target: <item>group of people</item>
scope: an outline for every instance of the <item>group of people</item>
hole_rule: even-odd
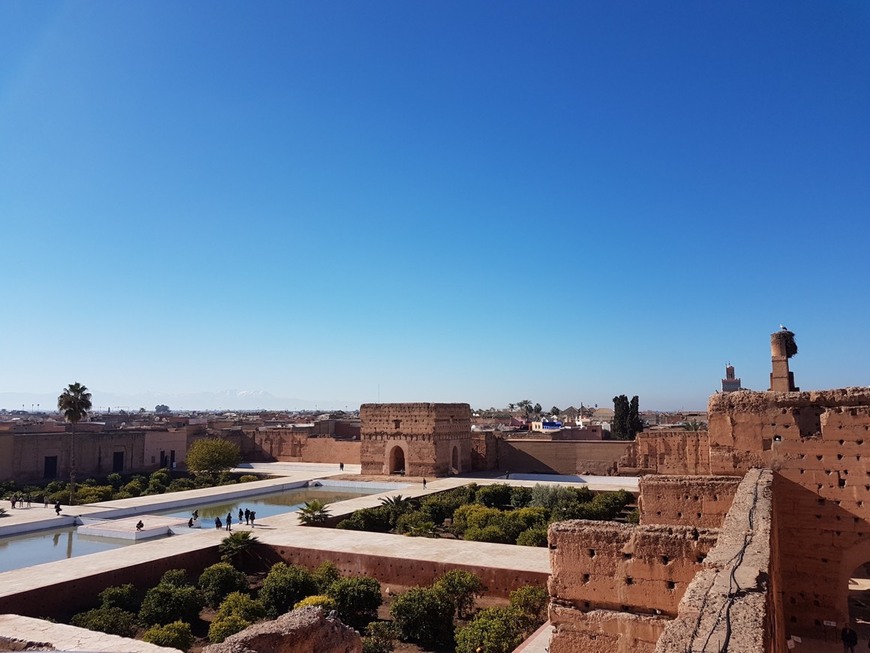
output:
[[[256,512],[252,510],[239,508],[238,515],[238,522],[240,525],[243,519],[244,519],[246,525],[254,526]],[[233,517],[232,512],[228,512],[224,521],[222,521],[220,517],[215,517],[214,523],[216,529],[224,528],[228,531],[232,530]],[[195,511],[194,516],[198,516]]]
[[[31,507],[32,498],[30,494],[22,495],[24,494],[17,494],[12,496],[10,500],[12,509],[19,508],[19,509],[24,508],[26,503],[26,509]],[[46,500],[46,507],[47,505],[47,498]]]

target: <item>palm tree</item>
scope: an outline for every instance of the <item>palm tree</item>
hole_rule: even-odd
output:
[[[306,504],[298,510],[299,521],[306,525],[316,525],[326,522],[331,517],[329,510],[324,503],[319,500],[315,499],[304,503]]]
[[[92,407],[91,394],[85,386],[77,382],[69,385],[58,398],[58,409],[72,426],[70,442],[70,506],[75,503],[76,478],[75,447],[75,434],[76,424],[87,416]]]
[[[219,545],[218,549],[224,562],[234,563],[244,555],[252,552],[252,547],[258,543],[258,538],[251,535],[250,531],[236,531],[223,539]]]

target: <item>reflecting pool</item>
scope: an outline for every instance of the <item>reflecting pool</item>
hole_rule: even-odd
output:
[[[111,550],[126,546],[135,546],[135,541],[78,534],[76,526],[50,529],[9,536],[0,538],[0,572]],[[233,523],[237,526],[239,509],[254,510],[258,521],[263,518],[296,510],[306,502],[317,499],[326,504],[381,492],[385,488],[357,489],[325,487],[309,487],[210,503],[195,503],[188,509],[165,511],[146,511],[156,514],[189,518],[194,509],[198,510],[202,528],[215,528],[214,518],[219,516],[223,522],[229,511],[233,516]]]

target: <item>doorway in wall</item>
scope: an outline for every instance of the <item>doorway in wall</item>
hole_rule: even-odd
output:
[[[394,446],[390,452],[388,461],[389,463],[389,474],[405,474],[405,457],[404,452],[400,446]]]

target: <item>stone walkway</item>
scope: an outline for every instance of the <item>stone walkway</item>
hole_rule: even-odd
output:
[[[141,641],[33,618],[7,614],[0,614],[0,650],[7,650],[1,638],[45,644],[49,643],[58,651],[87,651],[97,653],[113,653],[117,652],[132,653],[178,653],[178,649],[163,647]]]

